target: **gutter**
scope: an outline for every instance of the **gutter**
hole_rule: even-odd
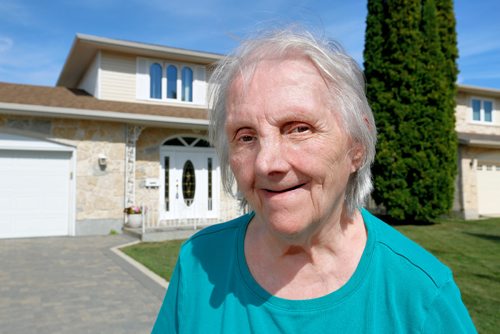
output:
[[[478,147],[493,148],[500,148],[500,141],[481,139],[470,139],[459,138],[459,143],[468,146]]]
[[[165,116],[142,114],[85,109],[58,107],[51,107],[39,105],[32,105],[12,103],[6,103],[0,102],[0,114],[20,115],[25,116],[59,117],[76,119],[99,120],[129,123],[137,125],[144,125],[160,127],[167,127],[197,129],[207,129],[209,120]]]

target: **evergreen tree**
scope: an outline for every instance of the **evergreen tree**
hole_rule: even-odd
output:
[[[365,74],[367,78],[367,95],[374,113],[379,134],[376,159],[373,168],[375,189],[373,195],[376,202],[385,206],[389,215],[398,220],[410,219],[426,221],[446,212],[451,208],[456,170],[456,135],[454,129],[454,102],[456,70],[456,52],[456,37],[446,35],[446,31],[451,28],[444,23],[440,24],[438,19],[447,15],[438,13],[435,0],[369,0],[364,56]],[[450,8],[448,1],[438,0],[443,10]],[[455,39],[455,48],[444,44]]]

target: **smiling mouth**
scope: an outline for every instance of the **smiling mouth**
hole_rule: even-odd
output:
[[[300,184],[296,186],[289,188],[277,191],[276,190],[266,189],[265,190],[270,193],[275,193],[280,194],[278,193],[283,193],[295,190],[299,188],[300,188],[306,184],[304,183],[305,184]]]

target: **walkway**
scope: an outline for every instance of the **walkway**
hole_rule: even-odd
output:
[[[43,238],[0,240],[0,332],[5,333],[149,333],[151,329],[162,301],[165,289],[112,252],[109,248],[133,241],[130,237],[123,235],[110,236]]]

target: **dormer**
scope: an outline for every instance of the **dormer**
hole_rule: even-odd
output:
[[[157,45],[118,40],[86,35],[77,34],[56,86],[81,89],[101,100],[148,103],[169,105],[173,104],[194,107],[206,107],[206,93],[209,68],[224,56],[216,54],[173,48]]]

